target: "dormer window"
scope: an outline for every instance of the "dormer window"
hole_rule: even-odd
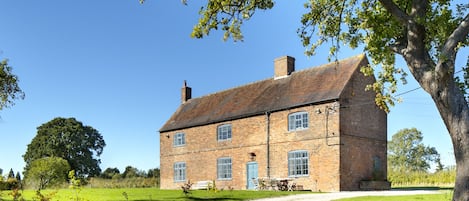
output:
[[[218,141],[222,141],[231,140],[232,136],[232,129],[231,124],[226,124],[218,126],[217,133],[217,139]]]
[[[309,127],[308,122],[309,121],[308,114],[307,112],[295,112],[297,113],[293,113],[288,116],[288,130],[291,131],[301,130],[306,129]]]

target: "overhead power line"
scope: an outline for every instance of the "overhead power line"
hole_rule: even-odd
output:
[[[407,94],[408,93],[415,91],[422,88],[423,87],[418,87],[413,89],[400,93],[395,95],[395,97],[396,97]],[[454,73],[457,74],[463,71],[463,69],[460,70]]]

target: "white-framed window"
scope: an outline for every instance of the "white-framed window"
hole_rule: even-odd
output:
[[[307,129],[309,125],[308,124],[309,117],[307,112],[297,112],[295,113],[289,114],[288,119],[288,130],[291,131],[306,129]]]
[[[288,153],[288,175],[291,176],[305,176],[309,175],[309,161],[308,152],[304,150],[301,150],[297,151],[292,151]]]
[[[224,158],[218,158],[217,161],[217,176],[218,180],[228,180],[232,179],[232,162],[231,158],[227,157],[222,157]]]
[[[174,135],[173,146],[184,146],[185,144],[185,133],[177,133]]]
[[[185,181],[186,179],[186,163],[184,162],[178,162],[174,163],[174,181],[177,182]]]
[[[218,126],[217,131],[217,140],[220,141],[231,140],[232,136],[232,128],[231,124],[226,124]]]

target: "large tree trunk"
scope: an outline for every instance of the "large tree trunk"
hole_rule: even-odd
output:
[[[403,55],[412,74],[424,90],[430,94],[439,112],[452,140],[457,171],[453,197],[453,201],[469,201],[469,107],[464,95],[455,82],[454,77],[454,61],[455,55],[450,59],[444,61],[437,64],[433,63],[429,57],[424,54],[412,54],[416,52],[410,52],[410,54]]]
[[[453,83],[442,93],[438,89],[437,94],[431,94],[446,126],[449,132],[449,134],[452,140],[457,169],[453,200],[456,201],[469,201],[469,109],[463,95],[457,87]]]
[[[408,14],[391,0],[379,0],[385,9],[397,20],[402,24],[406,37],[391,47],[392,51],[403,56],[412,74],[424,90],[430,94],[437,107],[452,140],[457,169],[453,200],[456,201],[469,201],[469,107],[464,95],[455,82],[454,77],[456,56],[459,44],[466,42],[469,32],[469,14],[466,15],[448,37],[446,41],[441,46],[437,47],[439,55],[435,58],[431,58],[431,52],[425,39],[428,37],[425,26],[421,23],[421,19],[426,19],[426,15],[431,7],[429,0],[413,0],[411,5],[412,9]]]
[[[457,170],[453,198],[454,201],[469,201],[469,107],[464,95],[455,82],[452,74],[447,72],[445,73],[430,70],[420,74],[421,76],[412,73],[424,90],[428,92],[431,96],[436,105],[448,131],[452,141]],[[443,63],[437,64],[437,69],[442,66],[446,69],[454,69],[454,62],[445,62]],[[414,61],[419,60],[414,57]],[[424,61],[419,64],[425,63]]]

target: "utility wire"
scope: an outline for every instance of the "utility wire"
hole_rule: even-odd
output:
[[[415,91],[422,88],[423,87],[418,87],[413,89],[397,94],[393,96],[396,97],[407,94],[408,93]],[[463,69],[460,70],[456,72],[455,73],[455,74],[459,73],[463,71]]]
[[[409,93],[417,90],[422,88],[423,87],[418,87],[413,89],[400,93],[395,95],[394,97],[396,97]]]

